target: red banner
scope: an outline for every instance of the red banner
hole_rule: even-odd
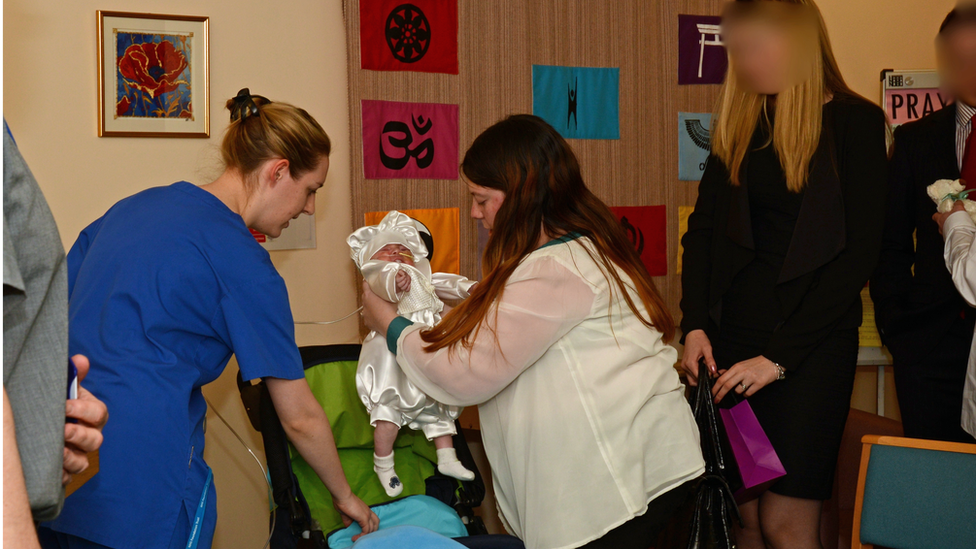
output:
[[[628,237],[637,250],[650,276],[663,276],[668,275],[666,247],[666,209],[664,205],[656,206],[622,207],[614,207],[610,208],[621,223]]]
[[[409,4],[401,0],[360,0],[360,11],[361,68],[369,70],[392,71],[407,71],[458,74],[458,17],[457,0],[409,0]]]

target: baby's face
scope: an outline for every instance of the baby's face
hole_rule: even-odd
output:
[[[401,244],[392,243],[386,245],[376,252],[370,259],[406,264],[414,267],[414,262],[413,257],[409,249]]]

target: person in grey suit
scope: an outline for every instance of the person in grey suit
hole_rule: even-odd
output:
[[[87,455],[101,445],[101,429],[107,420],[106,406],[80,386],[77,398],[66,402],[68,373],[67,274],[65,255],[54,219],[43,195],[4,122],[3,143],[3,522],[3,545],[9,547],[38,547],[38,541],[33,522],[54,519],[60,511],[64,497],[64,485],[88,467]],[[81,379],[88,370],[88,359],[78,354],[74,359]]]

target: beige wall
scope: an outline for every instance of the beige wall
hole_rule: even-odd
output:
[[[296,320],[321,320],[339,317],[356,307],[352,269],[342,241],[350,229],[349,150],[345,43],[340,0],[293,0],[278,3],[249,0],[170,0],[166,12],[210,16],[211,28],[211,90],[212,136],[209,140],[97,138],[95,9],[103,8],[147,12],[161,10],[159,2],[127,0],[106,4],[89,0],[7,0],[4,5],[4,113],[54,212],[67,247],[81,229],[119,199],[143,189],[184,179],[203,184],[219,172],[217,147],[227,119],[221,103],[245,85],[257,93],[306,107],[333,137],[334,149],[327,190],[317,196],[317,250],[271,253],[287,283]],[[938,25],[954,0],[820,0],[840,65],[854,89],[877,101],[880,69],[930,68],[934,66],[933,37]],[[212,413],[209,420],[207,458],[216,472],[219,516],[215,547],[230,548],[260,547],[267,532],[264,482],[253,461]],[[249,428],[233,381],[234,365],[204,392],[263,460],[260,437]],[[356,340],[355,321],[331,327],[298,327],[299,344],[343,342]],[[855,401],[872,410],[873,379],[861,378]]]
[[[880,72],[884,69],[935,69],[934,39],[940,24],[946,15],[956,4],[956,0],[816,0],[823,14],[841,70],[848,82],[858,92],[878,103],[880,94]]]
[[[340,0],[291,0],[284,2],[245,0],[174,0],[164,3],[141,0],[102,2],[90,0],[6,0],[4,4],[4,113],[23,153],[34,172],[54,212],[66,247],[71,245],[79,232],[119,199],[146,188],[183,180],[204,184],[220,172],[218,145],[228,119],[222,103],[246,85],[254,92],[304,107],[319,120],[334,142],[334,151],[326,187],[317,198],[317,250],[272,253],[273,260],[287,283],[296,320],[324,320],[342,316],[356,307],[352,269],[343,240],[350,231],[349,151],[345,37]],[[211,17],[211,139],[97,138],[96,9],[205,15]],[[211,412],[208,423],[206,458],[213,467],[218,491],[218,523],[215,548],[260,548],[267,534],[267,497],[261,473],[249,455]],[[249,429],[234,381],[237,368],[232,364],[220,379],[206,388],[205,394],[263,460],[261,436]],[[299,344],[350,342],[357,337],[356,320],[329,327],[297,327]]]

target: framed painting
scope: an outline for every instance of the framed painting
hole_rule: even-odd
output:
[[[99,89],[98,114],[98,136],[103,137],[209,137],[209,17],[103,11],[97,11]]]

